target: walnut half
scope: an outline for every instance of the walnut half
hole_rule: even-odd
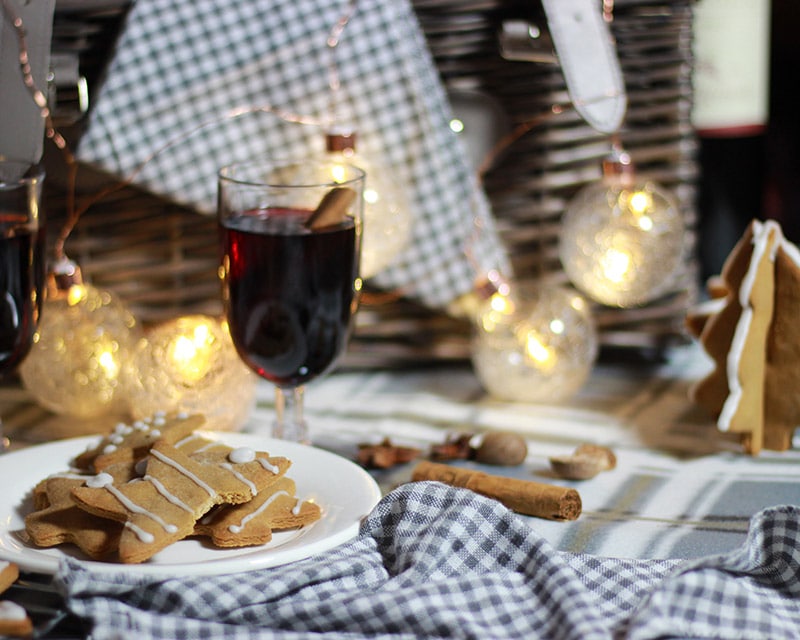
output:
[[[612,469],[616,466],[616,456],[609,448],[591,444],[581,444],[571,455],[551,457],[550,461],[551,467],[556,474],[565,479],[583,480],[592,478],[601,472]]]

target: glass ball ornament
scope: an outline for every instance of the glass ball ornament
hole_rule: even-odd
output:
[[[240,359],[233,345],[226,323],[217,318],[198,314],[179,317],[150,328],[137,343],[124,370],[125,390],[131,416],[135,419],[142,419],[159,411],[181,411],[204,414],[206,421],[204,428],[226,431],[238,430],[244,425],[254,405],[257,378]]]
[[[128,358],[139,335],[140,329],[134,316],[114,294],[81,282],[78,269],[72,275],[72,284],[56,284],[52,277],[45,299],[40,323],[30,353],[21,365],[19,371],[23,385],[39,405],[55,413],[87,418],[99,416],[121,409],[124,405],[120,400],[121,376],[123,364]]]
[[[411,207],[401,185],[396,184],[390,171],[378,162],[356,151],[356,133],[329,133],[326,137],[326,152],[329,157],[358,166],[366,173],[366,182],[363,194],[364,204],[364,223],[362,240],[360,276],[365,279],[375,276],[391,265],[408,245],[411,233]]]
[[[568,204],[562,217],[559,245],[559,258],[566,274],[574,286],[590,298],[607,306],[630,307],[643,305],[666,293],[673,284],[676,272],[683,259],[685,224],[677,201],[669,191],[652,181],[636,176],[627,157],[623,155],[621,160],[608,161],[604,166],[604,176],[601,181],[587,185],[576,194]]]
[[[478,313],[471,346],[471,357],[474,369],[485,390],[493,397],[507,401],[537,403],[557,403],[574,395],[585,383],[597,358],[598,348],[597,334],[587,301],[574,290],[556,285],[519,291],[509,287],[499,289],[484,301]]]

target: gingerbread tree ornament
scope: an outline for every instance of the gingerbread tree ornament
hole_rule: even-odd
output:
[[[714,415],[721,431],[739,434],[744,450],[755,456],[762,449],[786,450],[790,447],[793,433],[800,420],[800,346],[794,338],[793,326],[800,311],[800,251],[783,236],[780,226],[774,221],[753,221],[724,264],[721,276],[710,291],[715,298],[712,303],[690,313],[687,319],[687,327],[696,336],[715,365],[713,371],[691,389],[691,398]]]

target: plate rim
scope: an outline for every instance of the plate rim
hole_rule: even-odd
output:
[[[279,440],[249,432],[199,430],[232,446],[255,446],[289,458],[295,465],[297,451],[310,453],[311,458],[331,459],[353,474],[353,480],[360,480],[365,497],[362,505],[347,505],[361,512],[356,519],[307,545],[282,550],[278,548],[241,547],[242,554],[190,562],[126,564],[118,562],[86,559],[64,552],[58,547],[36,548],[25,542],[17,534],[19,527],[11,527],[14,519],[22,519],[27,512],[20,511],[34,486],[14,486],[8,499],[4,502],[12,512],[0,513],[0,560],[12,562],[22,571],[54,575],[64,561],[74,562],[91,571],[151,576],[163,575],[188,577],[192,576],[232,574],[281,566],[302,560],[345,543],[357,535],[361,521],[377,504],[382,497],[382,492],[376,480],[364,469],[353,461],[332,451],[311,445]],[[68,468],[69,458],[97,443],[102,435],[87,435],[67,438],[36,444],[3,453],[0,460],[34,458],[43,451],[64,456],[63,469],[54,469],[49,473],[57,473]],[[321,523],[319,521],[294,536],[300,540]],[[7,548],[3,540],[12,540],[21,550]],[[0,477],[8,473],[7,463],[0,468]],[[41,479],[47,477],[47,471],[41,473]],[[298,476],[290,475],[296,482]]]

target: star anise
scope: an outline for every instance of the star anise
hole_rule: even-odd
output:
[[[367,468],[372,468],[385,469],[400,464],[406,463],[412,461],[421,454],[421,450],[416,448],[394,445],[388,437],[378,444],[374,444],[362,443],[358,445],[357,463]]]
[[[444,461],[471,458],[474,453],[470,443],[474,434],[462,433],[448,436],[444,443],[440,444],[432,445],[429,454],[430,459],[436,461]]]

